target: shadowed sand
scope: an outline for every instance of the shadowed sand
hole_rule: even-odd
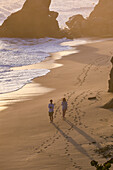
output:
[[[113,98],[113,94],[107,93],[109,74],[111,68],[110,59],[111,59],[110,52],[113,52],[113,40],[106,40],[104,41],[78,46],[79,53],[66,56],[56,62],[62,65],[62,67],[56,67],[49,73],[46,76],[34,79],[33,83],[35,83],[52,90],[48,91],[42,95],[29,97],[29,100],[25,101],[21,101],[10,105],[7,109],[0,112],[0,169],[3,170],[72,170],[74,169],[91,170],[96,169],[90,166],[90,161],[94,159],[98,160],[100,164],[107,160],[93,151],[104,146],[113,144],[113,111],[101,108],[106,102]],[[50,99],[53,99],[55,104],[54,121],[53,123],[49,123],[48,110],[48,104]],[[63,97],[67,98],[68,105],[68,109],[66,113],[66,119],[62,120],[61,103]],[[89,97],[95,97],[95,100],[88,100]]]

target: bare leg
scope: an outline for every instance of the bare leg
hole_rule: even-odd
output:
[[[50,118],[50,122],[53,122],[53,115],[51,115]]]
[[[51,121],[51,116],[49,116],[50,118],[50,123]]]
[[[53,122],[53,114],[51,117],[51,121]]]
[[[63,110],[63,118],[65,118],[65,116],[66,110]]]

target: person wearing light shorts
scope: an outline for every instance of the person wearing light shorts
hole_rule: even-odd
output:
[[[49,110],[50,123],[51,122],[53,122],[53,118],[54,108],[53,100],[50,100],[50,102],[48,106]]]

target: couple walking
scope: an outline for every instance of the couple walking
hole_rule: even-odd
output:
[[[48,106],[49,110],[50,123],[51,122],[53,122],[53,118],[54,108],[53,100],[50,100],[50,102]],[[65,98],[63,98],[63,100],[61,104],[62,106],[62,114],[63,118],[65,118],[65,114],[67,109],[67,102]]]

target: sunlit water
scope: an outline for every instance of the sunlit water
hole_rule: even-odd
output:
[[[61,44],[64,42],[68,42],[71,41],[65,38],[61,39],[50,38],[32,39],[27,39],[7,38],[0,38],[0,94],[11,92],[19,89],[36,77],[42,76],[48,73],[50,71],[47,69],[25,69],[20,70],[13,69],[11,68],[18,67],[39,63],[43,61],[48,57],[49,57],[51,53],[63,51],[66,51],[68,55],[67,51],[71,49],[71,47],[69,43],[65,44]],[[74,0],[53,0],[51,4],[51,10],[58,11],[59,13],[58,22],[59,20],[60,27],[65,27],[65,23],[68,19],[71,16],[79,13],[84,15],[86,18],[93,9],[98,0],[80,0],[82,1]],[[16,11],[21,8],[25,0],[0,0],[0,24],[4,23],[3,22],[11,13]],[[75,46],[77,42],[76,40],[76,42],[74,40]],[[81,41],[79,40],[79,43],[83,42]]]

